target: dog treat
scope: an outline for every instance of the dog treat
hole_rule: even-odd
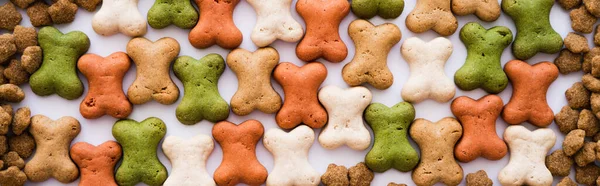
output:
[[[553,152],[545,158],[545,164],[546,166],[553,176],[567,176],[570,174],[571,166],[572,166],[574,162],[572,158],[567,155],[561,150],[560,149]]]
[[[590,73],[592,68],[593,60],[594,57],[600,56],[600,47],[592,47],[589,52],[584,54],[582,65],[582,69],[584,72],[585,73]]]
[[[122,81],[130,66],[130,60],[127,54],[122,52],[116,52],[104,58],[95,54],[87,54],[82,56],[78,61],[77,66],[80,72],[85,76],[88,81],[89,87],[88,93],[81,103],[79,109],[83,117],[90,119],[98,118],[104,115],[109,115],[116,118],[126,118],[132,111],[132,106],[122,90]]]
[[[565,47],[569,50],[574,53],[585,53],[589,52],[590,49],[586,38],[582,35],[578,34],[574,32],[570,32],[564,40]]]
[[[583,109],[580,113],[579,118],[577,124],[577,128],[582,129],[585,131],[585,135],[589,137],[594,136],[599,130],[600,132],[600,122],[591,111],[587,109]]]
[[[600,94],[596,93],[592,93],[590,99],[590,103],[592,110],[592,111],[597,118],[600,116]],[[578,116],[577,118],[579,118]]]
[[[454,74],[454,81],[458,88],[465,90],[473,90],[478,88],[482,88],[489,93],[499,93],[503,91],[508,84],[508,79],[502,68],[500,60],[504,50],[512,41],[512,32],[507,27],[499,26],[493,27],[487,30],[478,23],[473,22],[465,24],[460,32],[460,38],[467,49],[467,57],[464,65]],[[484,1],[475,1],[479,3]]]
[[[10,0],[11,4],[12,3],[16,6],[22,9],[26,9],[30,5],[36,1],[37,0]]]
[[[110,186],[117,186],[114,176],[114,168],[121,157],[122,150],[119,144],[114,141],[108,141],[96,146],[95,146],[85,142],[79,142],[74,144],[70,151],[70,154],[73,160],[78,166],[81,172],[81,179],[78,186],[91,186],[99,184]]]
[[[456,143],[462,135],[462,127],[458,121],[450,117],[446,117],[437,122],[433,123],[425,119],[419,118],[414,121],[410,129],[410,135],[414,141],[418,144],[421,151],[421,159],[419,163],[412,173],[412,179],[417,186],[428,185],[433,185],[440,182],[446,185],[457,185],[463,180],[463,171],[461,167],[454,158],[453,150]]]
[[[317,186],[320,182],[320,174],[309,165],[308,158],[309,150],[314,141],[314,131],[306,125],[300,125],[289,132],[289,133],[277,128],[270,128],[265,134],[263,138],[263,143],[266,148],[274,156],[274,167],[267,177],[266,185],[312,185]]]
[[[39,30],[38,40],[43,52],[43,62],[41,66],[35,73],[31,75],[29,82],[32,90],[36,94],[42,96],[47,96],[55,93],[64,98],[70,100],[78,98],[82,95],[84,88],[81,81],[77,75],[76,68],[77,61],[80,56],[87,52],[91,42],[85,33],[78,31],[74,31],[64,34],[54,27],[45,27]]]
[[[266,48],[261,48],[253,52],[248,51],[244,49],[235,49],[227,55],[227,64],[236,75],[238,80],[238,89],[231,99],[231,108],[234,113],[241,116],[247,115],[256,109],[268,114],[276,113],[281,108],[282,102],[280,95],[274,90],[271,84],[271,75],[274,69],[279,62],[279,53],[274,48],[268,47]]]
[[[555,0],[514,0],[510,1],[506,0],[501,5],[504,12],[511,17],[514,22],[517,29],[517,33],[512,46],[512,52],[517,59],[525,60],[531,58],[539,52],[552,54],[559,52],[563,45],[562,37],[552,28],[549,19],[549,15]]]
[[[487,173],[483,170],[479,170],[478,172],[472,173],[467,174],[466,179],[466,185],[469,186],[491,186],[493,185],[493,181],[488,177]]]
[[[5,102],[14,102],[12,103],[20,102],[24,99],[25,95],[22,89],[17,86],[18,85],[10,84],[2,84],[4,85],[0,85],[0,101]]]
[[[20,85],[27,83],[29,79],[29,74],[22,68],[21,63],[21,62],[15,59],[12,59],[8,66],[4,69],[3,74],[3,75],[11,84]]]
[[[26,174],[17,167],[15,166],[11,166],[13,167],[8,167],[6,170],[0,171],[0,185],[15,186],[24,185],[26,182],[28,178]]]
[[[582,64],[583,56],[580,54],[573,53],[567,49],[562,49],[559,54],[557,58],[554,60],[554,64],[558,67],[560,73],[563,74],[568,74],[572,72],[576,72],[581,70],[582,68]]]
[[[3,64],[9,61],[17,51],[17,48],[15,43],[16,41],[14,35],[6,33],[1,35],[0,36],[0,64]]]
[[[8,140],[8,142],[9,150],[17,152],[21,157],[21,158],[25,159],[29,158],[32,154],[36,146],[36,143],[32,136],[27,132],[22,133],[24,134],[11,136]]]
[[[70,0],[58,0],[58,1],[52,4],[48,9],[48,13],[50,16],[54,24],[59,24],[70,23],[74,21],[76,13],[78,9],[77,5],[75,4]]]
[[[145,38],[135,38],[129,41],[127,45],[127,53],[136,65],[136,79],[129,88],[127,94],[129,100],[134,104],[142,104],[154,100],[162,104],[168,105],[176,102],[179,96],[179,90],[172,80],[169,73],[171,64],[179,54],[180,48],[179,44],[174,38],[165,37],[153,42]],[[104,0],[104,2],[109,1],[113,0]]]
[[[582,2],[582,0],[557,0],[558,4],[562,7],[567,10],[572,9],[579,6]]]
[[[354,87],[346,89],[342,89],[336,86],[331,85],[322,88],[319,92],[318,96],[320,103],[324,106],[327,111],[328,117],[328,123],[319,135],[318,140],[321,145],[322,146],[327,149],[334,149],[346,144],[352,149],[361,151],[367,149],[371,143],[371,137],[370,133],[366,128],[362,118],[363,113],[372,100],[372,94],[366,87]]]
[[[6,135],[0,135],[0,154],[5,154],[8,150],[8,144]],[[0,169],[4,169],[2,168],[3,166],[3,161],[0,165]]]
[[[188,29],[194,27],[198,21],[198,13],[189,0],[156,0],[155,2],[148,12],[147,16],[149,25],[154,28],[161,29],[173,24],[178,27],[184,29]]]
[[[578,165],[576,166],[582,167],[595,161],[596,157],[596,142],[585,142],[585,143],[581,149],[573,156],[576,164]]]
[[[583,4],[585,5],[586,10],[596,17],[600,17],[600,2],[599,2],[595,0],[583,0]]]
[[[594,93],[600,93],[600,79],[594,77],[590,74],[589,73],[582,76],[582,82],[585,88],[590,91]]]
[[[27,14],[30,19],[31,24],[36,27],[43,26],[52,25],[52,20],[48,12],[48,6],[45,1],[37,0],[36,1],[36,2],[31,5],[31,6],[27,8]]]
[[[395,24],[388,23],[376,26],[367,21],[358,19],[352,22],[348,29],[349,34],[355,45],[355,55],[351,62],[345,65],[342,71],[342,76],[345,82],[351,86],[355,86],[367,83],[378,89],[388,89],[393,83],[393,76],[387,65],[387,61],[388,55],[392,47],[399,42],[402,36],[399,28]]]
[[[30,74],[32,74],[39,69],[39,68],[42,63],[42,52],[41,47],[37,46],[30,46],[25,49],[21,57],[21,67]]]
[[[106,36],[113,35],[119,32],[131,37],[140,36],[145,35],[147,31],[146,20],[141,14],[138,9],[138,0],[102,0],[102,5],[99,11],[92,17],[92,26],[95,32],[101,35]]]
[[[590,68],[590,69],[589,73],[593,76],[597,78],[600,77],[600,56],[595,56],[597,57],[592,58],[591,64],[589,64]]]
[[[548,128],[541,128],[534,131],[530,131],[526,128],[520,125],[513,126],[509,126],[504,133],[504,139],[508,144],[510,152],[510,157],[508,165],[499,172],[498,179],[502,185],[551,185],[553,181],[553,178],[551,173],[545,165],[544,160],[548,152],[554,145],[556,140],[556,136],[552,130]]]
[[[301,67],[300,67],[288,62],[283,62],[276,67],[273,73],[274,78],[282,87],[284,91],[284,104],[277,114],[276,119],[278,126],[284,129],[291,129],[301,124],[305,124],[312,128],[321,128],[327,123],[327,113],[323,107],[319,104],[317,96],[319,87],[325,79],[327,75],[327,70],[325,66],[318,62],[309,63]]]
[[[561,180],[556,186],[577,186],[577,182],[576,184],[570,177],[567,176],[562,179]]]
[[[446,75],[444,71],[444,66],[453,51],[452,43],[447,38],[439,37],[427,43],[416,37],[411,37],[404,42],[401,47],[401,52],[403,57],[410,67],[410,75],[408,81],[405,83],[401,93],[403,100],[413,103],[418,103],[429,98],[439,102],[448,102],[454,97],[456,88],[453,82]]]
[[[574,9],[570,11],[571,26],[574,31],[585,33],[591,33],[593,30],[594,23],[598,20],[597,19],[596,17],[586,10],[585,6],[582,5],[578,8]]]
[[[580,109],[589,108],[590,106],[590,99],[591,93],[584,87],[583,83],[579,82],[575,82],[570,88],[565,91],[565,95],[569,106],[572,108],[576,109]]]
[[[205,119],[214,123],[220,121],[227,119],[229,115],[229,106],[225,100],[221,97],[218,91],[218,81],[225,69],[225,61],[220,55],[212,53],[207,55],[199,60],[193,58],[188,56],[179,57],[174,63],[173,70],[177,78],[181,80],[184,86],[184,96],[181,102],[176,109],[176,115],[178,120],[184,124],[195,124]]]
[[[241,0],[226,0],[222,1],[198,0],[194,0],[199,10],[200,14],[200,18],[197,24],[190,32],[188,38],[192,46],[203,49],[215,45],[215,44],[226,49],[235,49],[242,43],[243,37],[241,32],[234,23],[233,18],[233,13],[236,6]]]
[[[575,166],[575,178],[577,183],[585,185],[591,185],[595,184],[597,179],[600,175],[600,167],[594,164],[590,164],[583,167]]]
[[[33,46],[37,46],[38,44],[37,35],[37,31],[32,27],[25,27],[18,25],[17,25],[14,30],[13,35],[15,39],[15,43],[18,52],[23,53],[27,47]]]
[[[451,35],[455,32],[458,27],[458,23],[451,11],[451,0],[421,0],[417,2],[415,8],[407,16],[405,23],[407,28],[411,31],[417,33],[421,33],[430,30],[430,29],[443,36],[447,36]]]
[[[493,95],[489,95],[476,100],[463,96],[455,99],[451,105],[451,111],[461,123],[464,131],[462,137],[457,144],[454,150],[454,154],[457,160],[464,162],[469,162],[474,160],[480,156],[490,160],[498,160],[504,157],[508,150],[504,141],[497,136],[496,129],[496,121],[502,111],[504,105],[502,100],[499,96]]]
[[[350,185],[349,177],[348,174],[348,170],[345,166],[341,165],[339,166],[333,163],[328,165],[326,172],[320,178],[323,185],[328,186],[346,186]]]
[[[390,108],[380,103],[374,103],[368,106],[364,113],[364,118],[372,129],[375,137],[374,144],[372,148],[366,156],[365,161],[366,165],[372,170],[376,172],[383,172],[393,168],[403,172],[407,172],[414,169],[419,161],[419,157],[415,149],[409,144],[407,133],[411,124],[415,117],[415,109],[409,102],[401,102]]]
[[[238,125],[225,121],[215,124],[212,131],[213,136],[223,150],[223,159],[220,166],[215,170],[214,179],[218,185],[236,185],[239,183],[244,183],[250,185],[262,185],[267,179],[268,173],[266,169],[258,160],[256,156],[256,146],[264,132],[264,128],[260,122],[256,120],[248,120]],[[294,173],[303,167],[295,167]]]
[[[347,56],[348,51],[338,32],[340,23],[348,14],[350,10],[350,3],[346,0],[307,0],[303,1],[298,1],[296,5],[296,9],[299,15],[303,18],[306,25],[306,34],[297,46],[296,49],[296,54],[298,58],[304,61],[313,61],[322,58],[328,61],[336,63],[344,60]]]
[[[21,22],[22,18],[21,14],[19,13],[13,3],[9,2],[8,2],[3,5],[0,6],[0,15],[4,15],[0,18],[0,29],[5,29],[11,31]]]
[[[552,82],[558,78],[558,70],[556,66],[549,62],[541,62],[534,65],[530,65],[525,62],[518,60],[511,60],[505,65],[504,69],[513,87],[513,93],[511,99],[505,107],[502,113],[502,118],[508,123],[513,125],[520,124],[526,121],[539,127],[545,127],[551,124],[554,118],[553,112],[549,106],[546,99],[546,94],[549,87]]]
[[[139,122],[130,119],[117,121],[112,128],[112,133],[116,140],[121,144],[123,151],[123,159],[120,166],[116,171],[115,178],[118,185],[133,185],[142,182],[148,185],[162,185],[167,178],[167,170],[157,157],[157,148],[159,143],[166,133],[167,128],[164,122],[158,118],[151,117]]]
[[[486,1],[478,0],[480,1],[460,0],[453,0],[451,5],[452,11],[455,14],[461,16],[472,14],[476,15],[480,19],[487,22],[491,22],[497,20],[501,14],[501,10],[498,1]]]
[[[10,151],[2,156],[2,161],[4,162],[4,166],[7,167],[15,166],[19,168],[19,169],[23,169],[25,165],[25,163],[23,159],[17,153],[13,151]]]
[[[600,44],[600,25],[597,25],[595,31],[593,38],[593,43],[597,46],[599,46]]]
[[[171,163],[172,167],[171,173],[163,185],[169,186],[190,185],[199,185],[214,186],[215,182],[211,176],[208,173],[206,169],[206,164],[208,157],[212,152],[214,148],[214,143],[211,137],[199,134],[190,139],[186,140],[176,136],[170,136],[166,137],[162,145],[162,150],[168,158]]]
[[[372,18],[377,15],[385,19],[393,19],[399,17],[403,11],[404,7],[404,0],[353,0],[351,3],[352,12],[358,17],[364,19],[368,19]]]
[[[251,37],[253,43],[259,47],[264,47],[269,45],[278,39],[288,42],[296,42],[303,38],[304,32],[302,27],[292,16],[290,11],[292,0],[248,0],[247,2],[253,7],[257,14],[256,24],[252,32]]]
[[[32,117],[32,123],[29,130],[35,140],[36,148],[36,152],[33,157],[25,166],[24,171],[30,181],[35,182],[42,182],[52,177],[63,183],[69,183],[75,181],[79,176],[79,172],[77,166],[74,164],[69,155],[69,148],[72,140],[79,134],[81,129],[80,124],[75,118],[67,116],[54,120],[42,115],[36,115]]]
[[[81,7],[90,12],[94,12],[95,11],[97,6],[103,1],[101,0],[74,0],[74,3]]]
[[[370,186],[372,181],[374,178],[374,173],[368,168],[364,162],[360,162],[353,166],[348,169],[348,175],[350,179],[350,185],[353,186]]]
[[[20,135],[28,128],[31,123],[31,112],[29,108],[30,107],[23,107],[16,110],[18,111],[15,112],[13,121],[11,126],[12,130],[15,135]]]
[[[12,112],[2,108],[0,108],[0,135],[7,135],[9,131],[9,128],[12,122]],[[1,156],[4,153],[0,153]]]
[[[568,156],[572,156],[584,146],[585,132],[584,130],[580,129],[574,129],[567,134],[564,139],[562,145],[563,150],[567,157]]]

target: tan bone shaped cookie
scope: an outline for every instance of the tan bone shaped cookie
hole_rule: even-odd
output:
[[[303,38],[304,32],[302,27],[292,16],[290,11],[292,0],[248,0],[247,2],[254,7],[257,14],[257,22],[251,35],[251,38],[255,45],[260,47],[264,47],[269,45],[278,39],[288,42],[296,42]]]
[[[504,133],[504,139],[508,144],[510,152],[510,157],[508,165],[499,172],[498,179],[502,185],[507,186],[530,185],[544,185],[551,186],[554,179],[552,175],[545,164],[546,155],[554,145],[556,140],[556,136],[552,130],[548,128],[541,128],[534,131],[533,132],[522,126],[518,125],[509,126]]]
[[[494,0],[453,0],[451,5],[453,13],[457,15],[462,16],[472,14],[474,14],[480,19],[487,22],[491,22],[497,20],[501,13],[501,9],[498,1]]]
[[[448,102],[454,97],[456,89],[454,82],[445,75],[444,66],[453,51],[452,43],[448,39],[441,37],[435,39],[428,42],[425,42],[416,37],[411,37],[404,42],[401,48],[401,52],[403,57],[409,65],[410,69],[410,75],[408,80],[402,89],[402,98],[406,101],[413,103],[417,103],[429,98],[430,98],[438,102]]]
[[[131,37],[144,35],[147,31],[147,21],[141,14],[138,9],[138,0],[103,0],[101,8],[92,18],[92,26],[95,32],[103,36],[113,35],[119,32]]]
[[[162,148],[163,151],[171,163],[172,169],[170,174],[164,184],[166,186],[195,185],[212,186],[216,185],[212,177],[206,170],[206,162],[209,156],[212,152],[214,148],[214,143],[211,137],[204,135],[197,135],[189,139],[185,139],[175,136],[169,136],[163,141]]]
[[[421,33],[431,29],[441,35],[444,36],[452,35],[458,27],[458,23],[451,11],[451,0],[417,0],[416,5],[412,12],[408,15],[405,22],[408,29],[413,32],[417,33]]]
[[[307,186],[311,185],[315,186],[320,184],[320,175],[308,162],[308,152],[314,141],[314,131],[306,125],[300,125],[288,133],[278,128],[273,128],[267,131],[264,136],[263,141],[264,146],[274,155],[274,167],[267,178],[266,186],[287,186],[302,185]]]

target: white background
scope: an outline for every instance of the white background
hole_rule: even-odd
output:
[[[73,142],[83,141],[97,145],[109,140],[115,140],[111,133],[111,128],[116,120],[109,116],[91,120],[84,119],[79,112],[79,105],[87,92],[88,87],[85,77],[79,74],[87,91],[77,100],[68,101],[55,95],[44,97],[40,97],[32,93],[28,85],[23,86],[27,98],[14,107],[30,106],[33,114],[42,114],[54,119],[64,116],[73,116],[81,122],[82,131]],[[411,33],[405,26],[405,18],[415,6],[415,0],[406,0],[404,11],[399,18],[386,20],[376,17],[370,20],[377,25],[388,22],[393,23],[400,27],[403,37],[399,44],[393,47],[388,57],[388,65],[394,76],[394,84],[388,90],[379,90],[367,86],[373,93],[373,102],[381,102],[389,107],[401,101],[400,92],[409,75],[408,66],[400,53],[400,46],[406,38],[416,36],[428,42],[439,35],[432,31],[420,34]],[[210,135],[213,123],[205,121],[192,125],[183,125],[175,118],[175,109],[181,100],[180,98],[174,105],[163,105],[153,102],[135,106],[130,118],[139,121],[152,116],[160,118],[167,124],[167,137],[172,135],[187,138],[200,134]],[[131,38],[121,34],[106,37],[96,34],[91,27],[91,19],[94,14],[80,8],[73,23],[56,26],[64,33],[76,30],[84,31],[91,40],[91,47],[87,52],[105,56],[118,51],[125,51],[126,45]],[[350,167],[363,160],[368,151],[355,151],[345,146],[334,150],[324,150],[316,140],[310,150],[309,161],[320,174],[324,173],[329,162]],[[515,37],[516,31],[513,21],[504,13],[497,21],[489,23],[481,21],[473,15],[458,17],[459,26],[456,33],[448,37],[453,43],[454,51],[445,66],[446,77],[452,78],[454,74],[463,64],[466,58],[466,50],[458,34],[463,25],[471,21],[479,22],[486,28],[499,25],[509,27]],[[149,27],[145,37],[153,41],[163,37],[173,37],[181,44],[180,56],[187,55],[197,59],[211,53],[217,53],[225,57],[229,51],[216,46],[206,49],[197,49],[191,46],[188,40],[189,29],[182,29],[172,26],[160,30]],[[344,62],[334,63],[319,60],[327,66],[328,76],[322,86],[331,85],[342,87],[349,87],[341,78],[341,68],[351,60],[354,53],[354,45],[347,32],[348,24],[358,18],[351,13],[341,22],[339,33],[350,51]],[[245,1],[241,1],[234,10],[234,22],[244,35],[244,41],[240,47],[252,51],[258,49],[249,38],[256,21],[255,10]],[[547,97],[552,110],[557,113],[566,102],[564,95],[565,90],[581,78],[582,72],[560,75],[550,88]],[[438,103],[428,100],[414,105],[416,110],[416,117],[436,121],[444,117],[452,116],[449,103]],[[508,163],[509,155],[498,161],[490,161],[483,158],[479,158],[469,163],[460,163],[465,175],[484,168],[497,185],[497,173]],[[563,38],[572,30],[568,13],[556,3],[552,10],[550,18],[553,27]],[[413,184],[410,172],[406,173],[391,169],[383,173],[376,173],[372,185],[385,185],[390,182]],[[237,89],[237,80],[235,75],[228,67],[221,77],[218,86],[222,96],[228,103]],[[266,114],[256,111],[247,116],[238,116],[231,113],[227,121],[239,123],[249,119],[256,119],[262,122],[266,130],[277,127],[273,114]],[[280,53],[281,62],[291,62],[297,65],[303,65],[307,63],[298,59],[295,54],[296,43],[288,43],[277,41],[273,45]],[[260,142],[257,146],[257,155],[260,162],[271,172],[273,166],[273,157]],[[215,149],[208,159],[207,168],[211,176],[220,163],[222,158],[222,152],[219,146],[215,144]],[[487,94],[481,89],[471,91],[457,90],[456,96],[467,96],[477,99]],[[531,64],[543,61],[553,61],[557,54],[539,54],[527,61]],[[133,63],[123,82],[123,89],[127,90],[135,78],[135,67]],[[146,0],[139,3],[140,11],[145,18],[154,1]],[[560,149],[564,135],[558,132],[556,125],[549,126],[557,133],[557,142],[553,149]],[[500,95],[506,104],[510,99],[512,88],[510,84]],[[502,136],[507,124],[501,119],[497,119],[497,135]],[[501,60],[503,65],[513,58],[509,46],[504,52]],[[171,165],[159,147],[157,156],[170,171]],[[55,179],[40,183],[27,182],[27,185],[61,185]],[[30,22],[24,10],[20,10],[23,16],[22,25],[30,26]],[[171,76],[180,89],[183,97],[183,86],[171,71]],[[292,7],[292,16],[304,26],[304,22]],[[283,90],[273,79],[272,84],[283,98]],[[522,124],[531,129],[537,128],[529,124]],[[592,34],[587,34],[591,44]],[[574,179],[574,170],[570,176]],[[77,185],[78,181],[68,185]],[[298,1],[294,0],[293,8]],[[317,135],[321,130],[315,130]],[[413,147],[417,148],[416,144],[412,143]],[[555,184],[560,179],[556,177]],[[3,4],[8,0],[1,0]]]

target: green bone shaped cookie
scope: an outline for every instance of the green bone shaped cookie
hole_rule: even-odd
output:
[[[501,4],[503,11],[511,17],[515,23],[517,30],[516,38],[512,46],[512,51],[515,57],[522,60],[529,59],[539,52],[551,54],[559,52],[563,45],[563,41],[562,38],[552,27],[549,20],[549,15],[555,0],[502,0],[502,4]]]
[[[112,129],[112,133],[116,140],[121,144],[123,151],[123,160],[120,166],[117,170],[115,178],[119,186],[126,186],[135,185],[140,182],[153,186],[162,184],[167,179],[167,170],[157,157],[157,148],[159,143],[166,133],[166,125],[160,118],[151,117],[139,122],[132,120],[120,120],[116,122]]]
[[[365,158],[365,162],[369,168],[376,172],[384,172],[391,168],[406,172],[411,170],[419,163],[419,157],[416,151],[410,144],[407,137],[407,133],[410,125],[415,117],[415,111],[413,106],[407,102],[401,102],[390,108],[380,103],[374,103],[368,106],[364,114],[365,119],[372,129],[375,137],[373,148],[368,153]]]
[[[454,79],[455,83],[460,89],[467,90],[473,90],[477,88],[482,88],[489,93],[499,93],[505,89],[508,83],[508,79],[501,65],[501,56],[503,51],[512,41],[512,32],[508,28],[501,26],[492,27],[488,31],[478,23],[472,22],[465,25],[460,32],[460,38],[467,48],[467,57],[465,63],[455,74]]]
[[[173,67],[175,74],[182,82],[184,86],[184,96],[181,101],[176,110],[176,115],[179,121],[184,124],[194,124],[199,122],[204,119],[212,122],[216,122],[224,120],[229,116],[229,107],[226,101],[219,94],[217,85],[219,78],[225,69],[225,63],[223,58],[217,54],[209,54],[198,61],[188,56],[179,57],[175,62]]]
[[[176,25],[177,27],[185,29],[194,27],[198,21],[198,14],[195,8],[191,4],[190,0],[156,0],[152,7],[148,12],[148,23],[151,27],[159,29],[164,28],[172,24]]]
[[[352,0],[351,8],[353,13],[357,16],[364,19],[369,19],[377,15],[385,19],[395,18],[399,17],[403,10],[404,6],[404,0]]]
[[[77,74],[76,67],[76,63],[80,56],[87,52],[90,45],[89,39],[85,33],[79,31],[75,31],[64,34],[54,27],[45,27],[39,30],[38,37],[38,41],[43,51],[43,62],[41,66],[30,78],[30,85],[33,92],[38,95],[43,96],[51,95],[55,93],[64,98],[70,100],[76,99],[82,95],[84,89],[82,83]]]

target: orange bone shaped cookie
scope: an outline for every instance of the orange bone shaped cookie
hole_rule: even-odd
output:
[[[238,47],[242,43],[243,37],[242,33],[235,25],[233,21],[233,13],[234,9],[241,0],[195,0],[200,12],[200,18],[196,26],[190,31],[188,39],[193,46],[197,48],[207,48],[216,44],[221,47],[227,49],[233,49]]]
[[[264,128],[260,122],[256,120],[248,120],[238,125],[226,121],[222,121],[218,123],[213,127],[212,134],[223,150],[223,159],[221,165],[214,171],[214,179],[217,185],[228,185],[232,186],[240,183],[244,183],[250,185],[260,185],[266,182],[268,173],[265,167],[257,160],[256,153],[256,145],[261,138],[264,132]]]
[[[92,186],[100,184],[106,186],[117,186],[114,176],[114,172],[115,166],[121,157],[122,153],[122,149],[118,143],[114,141],[108,141],[98,146],[95,146],[85,142],[79,142],[73,145],[70,151],[70,154],[73,160],[78,166],[81,172],[81,179],[78,186]]]
[[[302,0],[297,2],[296,6],[296,10],[304,20],[306,24],[306,34],[299,44],[297,45],[296,52],[298,58],[304,61],[313,61],[322,57],[326,60],[332,62],[341,62],[346,58],[348,51],[346,46],[341,39],[338,31],[340,23],[350,10],[350,5],[347,0]]]
[[[124,77],[130,66],[130,60],[126,53],[120,52],[116,52],[105,58],[94,54],[87,54],[81,57],[77,64],[79,71],[87,78],[89,86],[89,91],[85,98],[80,105],[80,111],[83,117],[90,119],[98,118],[106,114],[116,118],[125,118],[129,116],[132,111],[132,106],[125,95],[122,89],[122,82]]]

